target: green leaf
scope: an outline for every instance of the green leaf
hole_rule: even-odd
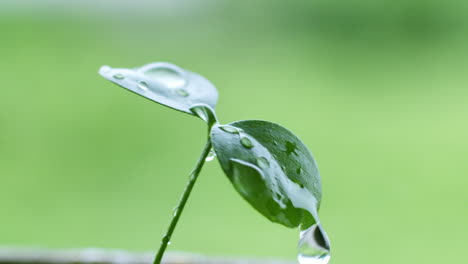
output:
[[[205,78],[197,74],[181,68],[173,64],[162,62],[157,62],[148,64],[136,69],[118,68],[112,68],[108,66],[102,66],[99,71],[103,77],[131,91],[158,103],[189,114],[194,114],[190,109],[195,105],[204,104],[214,109],[216,105],[218,97],[218,93],[215,87]]]
[[[214,150],[225,173],[233,184],[235,188],[253,207],[270,220],[284,225],[288,227],[300,227],[306,229],[318,221],[318,211],[321,198],[321,183],[317,165],[311,153],[302,141],[290,131],[280,125],[266,121],[246,120],[232,123],[228,125],[215,125],[211,131],[211,138]]]

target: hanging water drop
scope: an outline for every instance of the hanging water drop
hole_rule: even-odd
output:
[[[148,77],[170,89],[183,88],[186,84],[186,80],[183,74],[181,69],[176,69],[178,68],[169,64],[164,64],[148,69],[143,73]]]
[[[330,246],[328,238],[326,234],[318,223],[305,230],[300,232],[300,239],[298,245],[298,260],[300,264],[327,264],[330,259]]]
[[[148,90],[148,84],[146,82],[142,81],[138,82],[138,85],[137,85],[139,89],[144,90],[144,91]]]
[[[270,164],[268,160],[264,157],[260,157],[258,158],[257,159],[257,164],[260,168],[264,169],[268,168]]]
[[[220,130],[221,129],[226,132],[235,134],[239,133],[239,130],[235,127],[230,126],[226,125],[222,126],[220,126]]]
[[[117,73],[113,75],[113,79],[114,78],[118,80],[121,80],[125,78],[125,76],[124,75],[120,73]]]
[[[245,137],[241,137],[240,141],[242,145],[246,148],[250,148],[249,149],[253,147],[253,143],[252,142],[249,138]]]
[[[205,159],[206,162],[209,162],[215,159],[216,157],[216,153],[212,150],[211,150],[208,155]]]
[[[189,92],[188,93],[185,89],[179,88],[174,91],[179,95],[183,97],[188,97],[190,95]]]

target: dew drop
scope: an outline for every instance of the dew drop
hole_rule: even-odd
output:
[[[206,162],[209,162],[215,159],[216,157],[216,153],[212,150],[211,150],[208,155],[205,159]]]
[[[285,150],[286,154],[291,155],[289,154],[294,154],[298,155],[298,148],[297,144],[294,143],[289,141],[286,141],[285,146],[286,149]]]
[[[270,164],[268,160],[264,157],[260,157],[258,158],[257,159],[257,164],[260,168],[264,169],[268,168]]]
[[[144,90],[146,90],[144,91],[148,90],[148,84],[146,82],[142,81],[138,82],[138,85],[137,85],[139,89]]]
[[[173,210],[173,216],[176,216],[177,215],[179,211],[179,207],[175,207]]]
[[[125,78],[125,76],[124,75],[120,73],[117,73],[113,75],[113,79],[114,78],[118,80],[121,80]]]
[[[226,132],[236,134],[240,133],[239,132],[239,131],[236,127],[225,125],[224,126],[220,126],[220,130],[221,129]]]
[[[180,88],[176,89],[175,92],[179,95],[183,97],[188,97],[190,95],[189,92],[184,89]]]
[[[250,148],[249,149],[253,147],[253,143],[252,142],[249,138],[245,137],[241,137],[240,141],[242,145],[246,148]]]
[[[301,174],[303,171],[302,167],[298,167],[296,170],[297,175],[298,174]]]
[[[328,237],[319,224],[316,224],[305,230],[300,233],[300,239],[298,245],[298,260],[300,264],[327,264],[330,259],[330,247]]]
[[[100,72],[105,73],[107,73],[111,71],[112,69],[110,66],[106,65],[105,65],[100,68]]]
[[[276,146],[278,146],[278,142],[276,141],[277,140],[273,141],[273,144]]]
[[[148,77],[165,86],[172,89],[184,87],[186,84],[186,80],[182,74],[178,71],[177,70],[170,67],[164,66],[158,66],[153,68],[152,68],[145,71],[144,74]]]

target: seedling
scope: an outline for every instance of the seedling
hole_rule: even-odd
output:
[[[254,208],[269,220],[291,228],[299,227],[300,231],[300,238],[298,246],[298,259],[301,264],[328,263],[330,256],[330,245],[329,240],[320,223],[318,212],[322,195],[321,182],[317,165],[311,153],[303,142],[289,130],[272,122],[257,120],[244,120],[222,125],[218,122],[215,111],[218,95],[216,88],[204,77],[169,63],[150,63],[135,69],[103,67],[98,72],[105,78],[131,91],[158,103],[200,118],[208,125],[207,142],[193,170],[167,230],[162,239],[161,245],[153,264],[160,264],[164,253],[199,174],[206,160],[216,155],[224,172],[239,194]]]

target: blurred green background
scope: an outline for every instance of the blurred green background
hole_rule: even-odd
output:
[[[58,248],[92,247],[115,248],[143,251],[156,249],[191,170],[204,144],[205,128],[201,121],[131,94],[98,76],[97,69],[105,64],[115,67],[135,67],[154,61],[168,61],[204,75],[219,88],[218,116],[223,123],[243,119],[264,119],[279,123],[294,131],[312,150],[320,166],[324,191],[321,213],[322,221],[331,238],[333,251],[332,263],[460,263],[468,246],[468,122],[468,26],[467,1],[368,1],[364,0],[306,1],[107,1],[4,1],[0,1],[0,245]],[[170,246],[170,250],[194,252],[210,255],[236,255],[295,259],[298,232],[269,222],[255,211],[235,192],[214,160],[204,168]]]

